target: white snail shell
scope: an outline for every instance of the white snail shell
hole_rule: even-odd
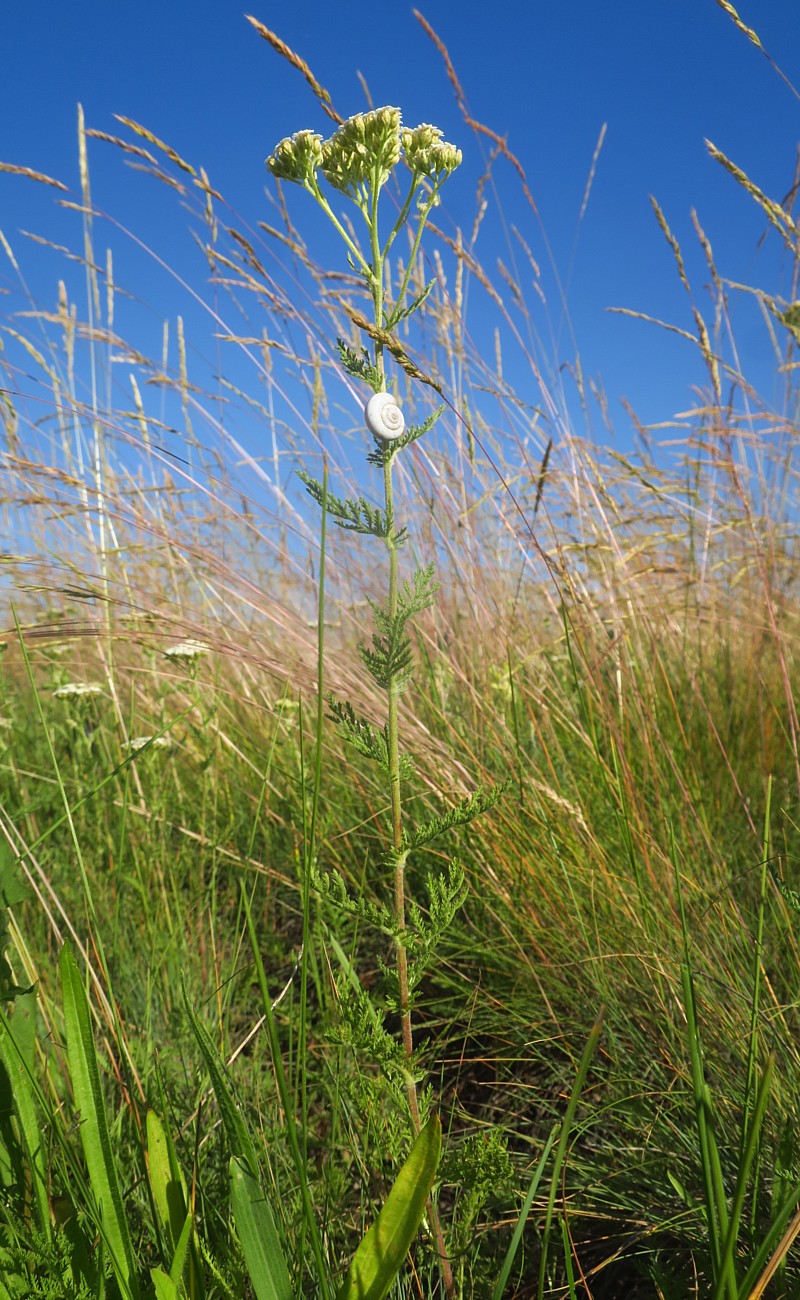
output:
[[[405,429],[405,421],[401,408],[389,392],[380,392],[372,395],[366,404],[364,411],[365,420],[368,430],[375,436],[385,441],[394,441],[401,437]]]

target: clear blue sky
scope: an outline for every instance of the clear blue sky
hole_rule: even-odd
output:
[[[568,286],[569,312],[586,375],[599,376],[610,399],[618,445],[630,445],[630,424],[618,400],[627,396],[644,421],[663,420],[692,403],[691,386],[705,378],[690,345],[642,323],[606,313],[608,306],[632,307],[692,330],[690,310],[647,198],[654,193],[681,245],[701,303],[707,275],[690,223],[690,208],[696,208],[724,277],[789,294],[789,268],[774,235],[758,248],[766,224],[751,201],[704,151],[707,136],[774,198],[781,200],[792,184],[800,127],[800,103],[713,0],[516,1],[485,4],[420,0],[422,11],[448,46],[474,116],[505,137],[527,174],[560,275]],[[134,6],[99,0],[31,0],[5,7],[0,102],[0,159],[55,175],[77,189],[75,106],[82,102],[88,125],[116,133],[115,112],[145,124],[192,162],[204,165],[213,183],[252,224],[267,217],[265,156],[279,138],[307,125],[325,133],[331,128],[303,80],[258,37],[242,15],[248,9],[306,58],[344,117],[365,106],[357,72],[363,73],[376,103],[398,104],[408,122],[433,121],[464,151],[465,164],[445,195],[448,218],[470,229],[485,145],[465,128],[441,61],[404,0],[378,5],[306,0],[281,5],[264,0],[138,0]],[[203,264],[182,230],[177,202],[174,227],[151,208],[152,183],[124,172],[119,155],[101,144],[92,150],[93,198],[180,266],[194,266],[194,283],[202,280]],[[61,267],[54,256],[20,245],[17,228],[39,229],[64,242],[64,216],[51,207],[54,196],[21,179],[0,175],[0,226],[25,256],[25,269],[39,299],[52,304]],[[737,8],[793,82],[800,85],[800,2],[740,0]],[[544,270],[548,258],[541,232],[508,165],[496,170],[505,218],[519,226]],[[733,308],[745,361],[767,384],[772,362],[766,335],[745,304]],[[578,218],[593,151],[604,122],[608,132],[577,244]],[[186,308],[165,287],[152,283],[143,292],[164,316]],[[549,319],[542,332],[559,330],[560,313],[550,273],[545,270]],[[483,261],[508,256],[488,222]],[[569,363],[575,353],[562,328],[558,358]],[[11,283],[5,263],[0,270],[0,288]],[[293,212],[302,226],[302,194]]]

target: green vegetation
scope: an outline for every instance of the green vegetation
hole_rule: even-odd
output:
[[[0,680],[0,1299],[141,1300],[621,1297],[786,1297],[800,1294],[800,1017],[800,784],[795,476],[797,303],[755,290],[782,367],[783,408],[776,412],[739,373],[724,283],[698,225],[714,293],[707,325],[661,207],[654,208],[691,302],[688,329],[709,377],[671,458],[655,456],[647,429],[628,458],[575,435],[527,344],[536,391],[513,392],[503,374],[502,340],[535,336],[521,286],[491,279],[468,236],[444,234],[433,208],[460,155],[429,126],[403,131],[398,109],[378,109],[349,120],[328,139],[302,131],[269,156],[278,225],[242,226],[204,173],[134,122],[120,141],[79,125],[81,257],[89,291],[83,312],[61,282],[55,307],[3,327],[3,502],[10,536],[7,632]],[[243,362],[219,361],[212,380],[191,353],[182,321],[152,361],[122,334],[127,294],[100,250],[89,188],[87,140],[98,137],[182,197],[211,270],[214,331]],[[286,180],[306,188],[343,236],[351,262],[321,267],[304,242],[299,197]],[[798,228],[791,215],[712,148],[785,242],[797,268]],[[499,314],[492,364],[471,342],[465,303],[478,295]],[[361,407],[392,391],[387,437],[365,435]],[[305,67],[321,112],[339,121],[327,94]],[[363,248],[347,214],[354,202],[368,237]],[[300,63],[265,27],[253,25],[283,56]],[[741,411],[725,395],[732,384],[747,395]]]

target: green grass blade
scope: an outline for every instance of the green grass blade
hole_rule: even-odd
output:
[[[254,1145],[226,1074],[224,1065],[205,1027],[193,1011],[185,998],[188,1015],[207,1066],[237,1169],[243,1174],[236,1178],[231,1165],[231,1194],[237,1197],[234,1214],[249,1269],[252,1256],[258,1277],[263,1277],[264,1250],[274,1265],[271,1275],[281,1288],[273,1293],[265,1291],[263,1296],[292,1296],[287,1267],[281,1253],[277,1231],[259,1180],[259,1163]],[[259,1248],[256,1243],[259,1232],[266,1234],[266,1244]],[[244,1173],[249,1173],[249,1182],[244,1179]],[[282,1272],[276,1261],[278,1257],[281,1261]],[[259,1208],[259,1214],[252,1208],[256,1204]],[[253,1275],[254,1286],[257,1278]]]
[[[283,1110],[289,1144],[301,1192],[304,1221],[318,1273],[318,1283],[324,1300],[330,1295],[323,1247],[309,1188],[306,1163],[303,1155],[278,1037],[277,1028],[249,900],[243,882],[240,890],[263,1006],[277,1088]]]
[[[134,1300],[138,1300],[139,1292],[132,1246],[115,1169],[103,1098],[87,997],[81,975],[69,944],[65,944],[60,954],[60,968],[67,1051],[76,1106],[81,1118],[80,1133],[90,1182],[99,1207],[104,1238],[123,1294]]]
[[[14,1108],[17,1116],[22,1145],[32,1184],[39,1228],[49,1239],[51,1235],[50,1210],[44,1153],[45,1143],[31,1085],[34,1063],[35,1025],[35,994],[25,994],[16,999],[11,1015],[0,1022],[0,1062],[5,1066],[11,1086]]]
[[[170,1278],[178,1287],[184,1271],[193,1227],[191,1218],[187,1214],[181,1233],[177,1242],[175,1251],[170,1268]]]
[[[258,1177],[259,1165],[256,1151],[243,1116],[226,1073],[225,1066],[207,1030],[192,1008],[184,987],[184,1004],[192,1028],[206,1064],[219,1108],[232,1154],[241,1158],[248,1164],[254,1174]]]
[[[539,1276],[538,1296],[540,1300],[544,1294],[548,1249],[558,1183],[562,1167],[566,1157],[567,1147],[578,1102],[601,1032],[604,1010],[601,1008],[583,1051],[561,1129],[552,1172],[543,1236]]]
[[[232,1156],[230,1162],[231,1205],[235,1224],[257,1300],[294,1300],[291,1281],[270,1207],[257,1180],[242,1161]]]
[[[152,1111],[153,1120],[148,1112],[148,1148],[151,1140],[151,1132],[157,1149],[156,1160],[159,1167],[158,1175],[162,1181],[167,1175],[168,1207],[174,1227],[181,1226],[180,1211],[182,1206],[184,1216],[191,1217],[191,1229],[189,1245],[189,1273],[186,1282],[186,1291],[191,1300],[205,1300],[206,1291],[200,1252],[186,1181],[182,1172],[173,1140],[169,1129],[163,1125],[157,1113]],[[162,1109],[166,1113],[167,1103],[163,1089],[160,1072],[157,1077]],[[170,1241],[170,1248],[177,1252],[179,1239],[173,1236]],[[155,1192],[153,1185],[153,1175],[151,1162],[151,1189]],[[175,1189],[180,1189],[181,1197],[180,1202]]]
[[[727,1277],[735,1274],[735,1264],[739,1226],[751,1169],[757,1152],[761,1130],[768,1102],[774,1061],[770,1057],[755,1099],[754,1108],[741,1161],[731,1206],[728,1227],[721,1254],[721,1274],[714,1293],[714,1300],[722,1300]]]
[[[360,1243],[344,1281],[337,1294],[337,1300],[383,1300],[403,1263],[419,1227],[433,1182],[441,1153],[441,1126],[437,1116],[432,1116],[420,1132],[375,1222]]]
[[[686,961],[681,969],[696,1119],[707,1216],[707,1229],[715,1280],[724,1279],[725,1290],[731,1299],[736,1295],[736,1285],[730,1257],[723,1259],[723,1246],[729,1225],[728,1212],[718,1148],[715,1135],[713,1102],[705,1078],[696,1012],[693,981],[690,967]]]
[[[522,1239],[525,1225],[558,1131],[559,1125],[554,1125],[529,1184],[523,1205],[496,1284],[492,1294],[492,1300],[501,1300]]]
[[[739,1287],[739,1295],[740,1299],[760,1296],[797,1234],[787,1230],[787,1224],[800,1203],[800,1183],[796,1183],[777,1216],[773,1220],[768,1231]],[[775,1259],[769,1260],[774,1251]],[[800,1232],[800,1222],[796,1229]],[[783,1240],[786,1231],[787,1240]]]

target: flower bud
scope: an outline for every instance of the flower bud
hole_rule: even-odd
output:
[[[423,123],[413,129],[404,129],[402,133],[402,143],[406,165],[418,176],[424,176],[435,180],[450,174],[462,162],[462,152],[454,146],[442,140],[442,131],[437,127]]]
[[[311,181],[322,160],[322,137],[308,130],[303,130],[280,141],[266,161],[266,165],[276,179],[290,181],[301,184]]]
[[[360,186],[374,185],[377,190],[384,184],[400,156],[400,134],[401,114],[398,108],[386,107],[356,115],[347,120],[322,147],[322,171],[331,186],[354,198]]]

